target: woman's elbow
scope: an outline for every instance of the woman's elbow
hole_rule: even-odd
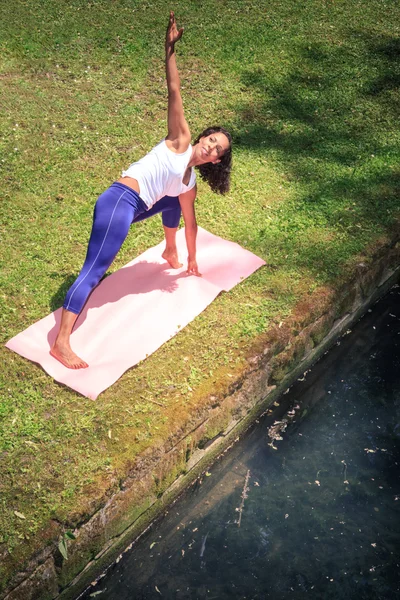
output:
[[[168,100],[172,102],[173,101],[181,97],[180,89],[180,85],[176,83],[170,83],[168,86]]]

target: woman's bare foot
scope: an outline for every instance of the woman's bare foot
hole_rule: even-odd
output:
[[[66,367],[70,369],[78,369],[87,368],[89,365],[74,353],[69,345],[70,344],[61,344],[56,341],[50,352],[51,355],[60,362]]]
[[[166,248],[162,254],[162,258],[163,258],[170,264],[171,268],[176,269],[180,269],[183,265],[179,261],[177,250],[170,250]]]

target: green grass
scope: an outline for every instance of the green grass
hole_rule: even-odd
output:
[[[296,2],[292,0],[270,3],[207,0],[200,2],[178,2],[173,8],[186,30],[178,51],[186,115],[194,135],[209,124],[220,123],[232,130],[234,138],[234,169],[231,193],[217,198],[200,182],[197,209],[199,223],[210,231],[237,242],[266,259],[268,265],[229,293],[221,296],[187,328],[143,363],[132,369],[94,403],[53,382],[38,367],[2,348],[0,455],[0,548],[3,556],[13,552],[52,518],[68,525],[75,513],[81,518],[99,488],[117,485],[139,451],[161,440],[228,376],[240,372],[253,342],[272,325],[290,315],[297,302],[321,286],[333,286],[398,224],[399,206],[399,8],[397,1],[364,0]],[[0,278],[0,335],[3,342],[62,304],[63,297],[83,261],[95,198],[129,165],[165,135],[166,93],[163,68],[163,38],[169,6],[166,2],[52,1],[16,0],[10,8],[4,1],[0,9],[0,79],[2,83],[0,153],[1,180],[0,227],[2,264]],[[113,265],[113,271],[163,238],[158,218],[135,227]]]

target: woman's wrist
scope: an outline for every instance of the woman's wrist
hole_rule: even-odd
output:
[[[165,48],[166,54],[171,53],[171,54],[174,53],[175,49],[175,42],[170,42],[166,41],[165,44]]]

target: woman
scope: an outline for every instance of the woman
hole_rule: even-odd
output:
[[[63,307],[60,329],[50,354],[70,369],[86,368],[88,364],[74,353],[70,345],[70,336],[75,322],[89,295],[108,269],[127,236],[131,223],[142,220],[162,211],[166,245],[162,255],[172,268],[182,267],[178,259],[175,237],[182,211],[185,224],[185,232],[188,255],[187,273],[199,276],[196,258],[196,244],[197,226],[194,207],[196,195],[196,179],[192,167],[198,167],[202,178],[206,180],[214,191],[224,193],[228,190],[231,161],[231,135],[220,127],[207,128],[196,140],[192,147],[190,130],[184,116],[175,52],[175,43],[182,37],[183,27],[178,31],[173,11],[171,12],[166,36],[166,74],[168,93],[168,135],[150,153],[123,172],[122,177],[100,196],[95,206],[92,230],[85,262],[77,279],[68,291]]]

